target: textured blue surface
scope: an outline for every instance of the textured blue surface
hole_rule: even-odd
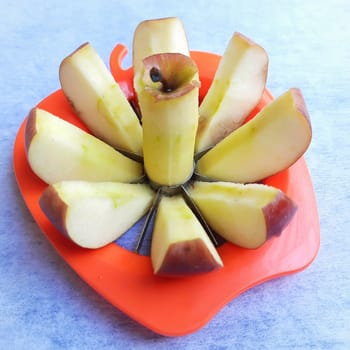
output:
[[[1,45],[0,62],[1,101],[0,154],[1,215],[0,224],[0,349],[117,349],[121,348],[192,349],[350,349],[350,344],[350,176],[350,50],[350,4],[347,0],[303,1],[292,0],[286,1],[197,1],[187,5],[179,1],[60,1],[58,5],[51,1],[1,1],[0,41]],[[184,22],[192,49],[222,53],[233,31],[240,31],[264,46],[270,57],[268,86],[276,97],[291,86],[300,87],[306,100],[312,120],[314,132],[313,141],[306,155],[317,198],[321,225],[321,248],[316,260],[309,268],[298,274],[271,281],[246,292],[228,304],[201,330],[185,337],[171,338],[161,337],[142,327],[106,302],[81,280],[62,260],[40,232],[19,195],[12,169],[12,149],[17,129],[31,107],[59,87],[58,68],[60,60],[83,42],[90,41],[106,62],[114,45],[120,41],[130,47],[134,28],[143,19],[171,16],[179,16]]]

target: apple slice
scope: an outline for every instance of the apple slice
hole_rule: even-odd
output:
[[[189,56],[188,42],[183,24],[179,18],[175,17],[168,17],[166,18],[154,19],[142,21],[135,29],[133,40],[133,50],[132,55],[134,75],[135,89],[138,90],[138,83],[139,79],[142,79],[143,65],[143,59],[149,56],[160,53],[180,53]]]
[[[245,183],[255,182],[263,179],[287,168],[303,155],[311,141],[312,130],[306,106],[302,95],[299,89],[292,88],[264,108],[254,118],[221,141],[198,160],[197,169],[198,174],[216,180]]]
[[[190,196],[211,228],[228,241],[245,248],[257,248],[273,236],[278,236],[288,224],[294,215],[297,208],[294,202],[280,190],[270,186],[259,184],[238,184],[223,182],[194,182],[192,186],[188,189]]]
[[[77,127],[50,113],[40,108],[33,108],[30,113],[27,120],[25,132],[25,144],[28,161],[34,173],[47,183],[50,184],[64,180],[112,181],[125,182],[132,182],[140,179],[143,175],[143,169],[141,164],[126,157],[102,141]]]
[[[200,223],[180,195],[171,197],[162,197],[159,204],[156,215],[152,238],[151,249],[151,257],[154,273],[158,275],[177,276],[181,276],[212,271],[223,266],[221,259],[216,250]]]
[[[128,184],[112,182],[64,181],[48,186],[40,197],[39,204],[43,211],[56,228],[81,247],[88,248],[99,248],[112,242],[118,238],[140,219],[147,211],[151,205],[154,194],[152,190],[146,184]]]
[[[193,161],[195,140],[198,123],[198,105],[199,83],[196,79],[198,70],[196,65],[190,57],[178,53],[155,54],[144,59],[144,66],[142,83],[144,87],[138,93],[138,99],[142,115],[144,163],[146,172],[151,181],[162,186],[169,186],[182,184],[190,178],[193,172],[194,165]]]
[[[139,155],[142,155],[142,129],[138,118],[120,87],[116,82],[104,63],[90,43],[85,43],[62,61],[59,70],[59,76],[63,92],[71,104],[77,114],[87,126],[94,135],[116,148]]]
[[[199,125],[196,143],[196,152],[201,152],[216,144],[241,125],[260,100],[263,94],[266,83],[268,67],[268,56],[266,52],[263,48],[246,37],[239,33],[234,33],[221,59],[212,84],[209,89],[200,106],[199,113],[200,114]]]

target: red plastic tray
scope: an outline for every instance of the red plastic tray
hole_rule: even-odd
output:
[[[99,250],[89,250],[78,247],[55,229],[42,212],[38,203],[39,196],[46,186],[32,171],[27,163],[24,140],[25,119],[19,130],[15,141],[13,158],[15,174],[23,199],[41,230],[62,257],[81,278],[113,305],[141,324],[157,333],[170,336],[184,335],[195,331],[206,324],[224,305],[244,291],[270,279],[297,272],[307,267],[314,259],[318,252],[320,241],[318,214],[312,184],[304,158],[299,159],[292,167],[266,180],[268,184],[276,186],[286,192],[298,205],[298,210],[292,221],[281,235],[272,239],[256,250],[248,250],[226,243],[217,248],[224,263],[224,268],[208,274],[177,279],[170,279],[153,276],[149,257],[135,254],[113,243]],[[201,82],[200,97],[204,96],[214,75],[220,56],[209,53],[192,51],[191,55],[198,65]],[[132,96],[132,69],[125,70],[121,69],[121,63],[128,50],[122,45],[117,45],[112,52],[110,58],[110,66],[113,75],[128,96]],[[58,90],[37,105],[85,129],[84,125],[77,119],[62,92]],[[270,93],[266,90],[260,103],[251,116],[272,100]]]

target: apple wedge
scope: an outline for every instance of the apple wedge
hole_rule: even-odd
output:
[[[157,185],[168,186],[183,184],[191,177],[194,167],[194,148],[198,122],[198,105],[199,83],[196,79],[198,71],[195,63],[190,57],[177,53],[154,54],[144,59],[143,77],[142,81],[143,87],[138,93],[138,100],[142,116],[143,136],[143,149],[145,170],[151,181]]]
[[[154,194],[152,190],[147,185],[141,184],[128,184],[112,182],[64,181],[48,186],[41,196],[39,203],[42,210],[57,229],[68,237],[79,246],[86,248],[99,248],[112,242],[118,238],[140,219],[147,211],[151,205]]]
[[[234,33],[221,59],[212,83],[200,106],[199,113],[200,114],[199,125],[196,143],[196,152],[201,152],[216,144],[241,125],[260,100],[263,94],[266,85],[268,66],[268,56],[266,52],[263,48],[240,33]]]
[[[121,89],[94,48],[89,43],[85,43],[62,61],[59,70],[59,76],[62,89],[65,95],[77,114],[95,136],[108,143],[115,148],[138,155],[142,155],[142,129],[138,118]]]
[[[218,234],[228,241],[245,248],[257,248],[273,236],[278,236],[288,224],[293,217],[297,208],[295,203],[285,194],[280,190],[273,187],[261,184],[238,184],[223,182],[195,182],[188,189],[190,196],[211,228]]]
[[[183,276],[212,271],[223,266],[221,259],[216,250],[200,223],[180,195],[171,197],[162,197],[157,210],[154,226],[151,245],[151,259],[155,275],[178,276]]]
[[[198,174],[211,179],[234,182],[244,183],[257,182],[289,167],[306,151],[311,141],[312,131],[308,113],[303,97],[299,89],[292,88],[264,108],[251,120],[222,140],[198,160],[196,170]]]
[[[48,184],[52,184],[64,180],[110,181],[127,182],[132,182],[140,179],[143,175],[143,169],[141,164],[128,158],[117,151],[110,146],[90,134],[54,115],[40,108],[33,108],[30,113],[27,120],[25,132],[25,144],[28,162],[35,174]]]
[[[143,63],[143,59],[149,56],[160,53],[180,53],[189,56],[189,52],[188,43],[184,27],[182,21],[176,17],[167,17],[142,21],[136,28],[134,32],[132,56],[134,75],[134,85],[137,92],[139,88],[138,80],[142,79]]]

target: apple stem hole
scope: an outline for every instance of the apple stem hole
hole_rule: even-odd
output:
[[[156,83],[160,82],[162,85],[162,91],[166,93],[169,93],[173,91],[174,89],[171,87],[170,87],[168,83],[164,78],[159,68],[155,67],[152,67],[150,71],[150,77],[152,81],[152,82]]]
[[[150,77],[153,82],[162,82],[163,78],[161,73],[159,69],[156,67],[152,67],[150,71]]]

